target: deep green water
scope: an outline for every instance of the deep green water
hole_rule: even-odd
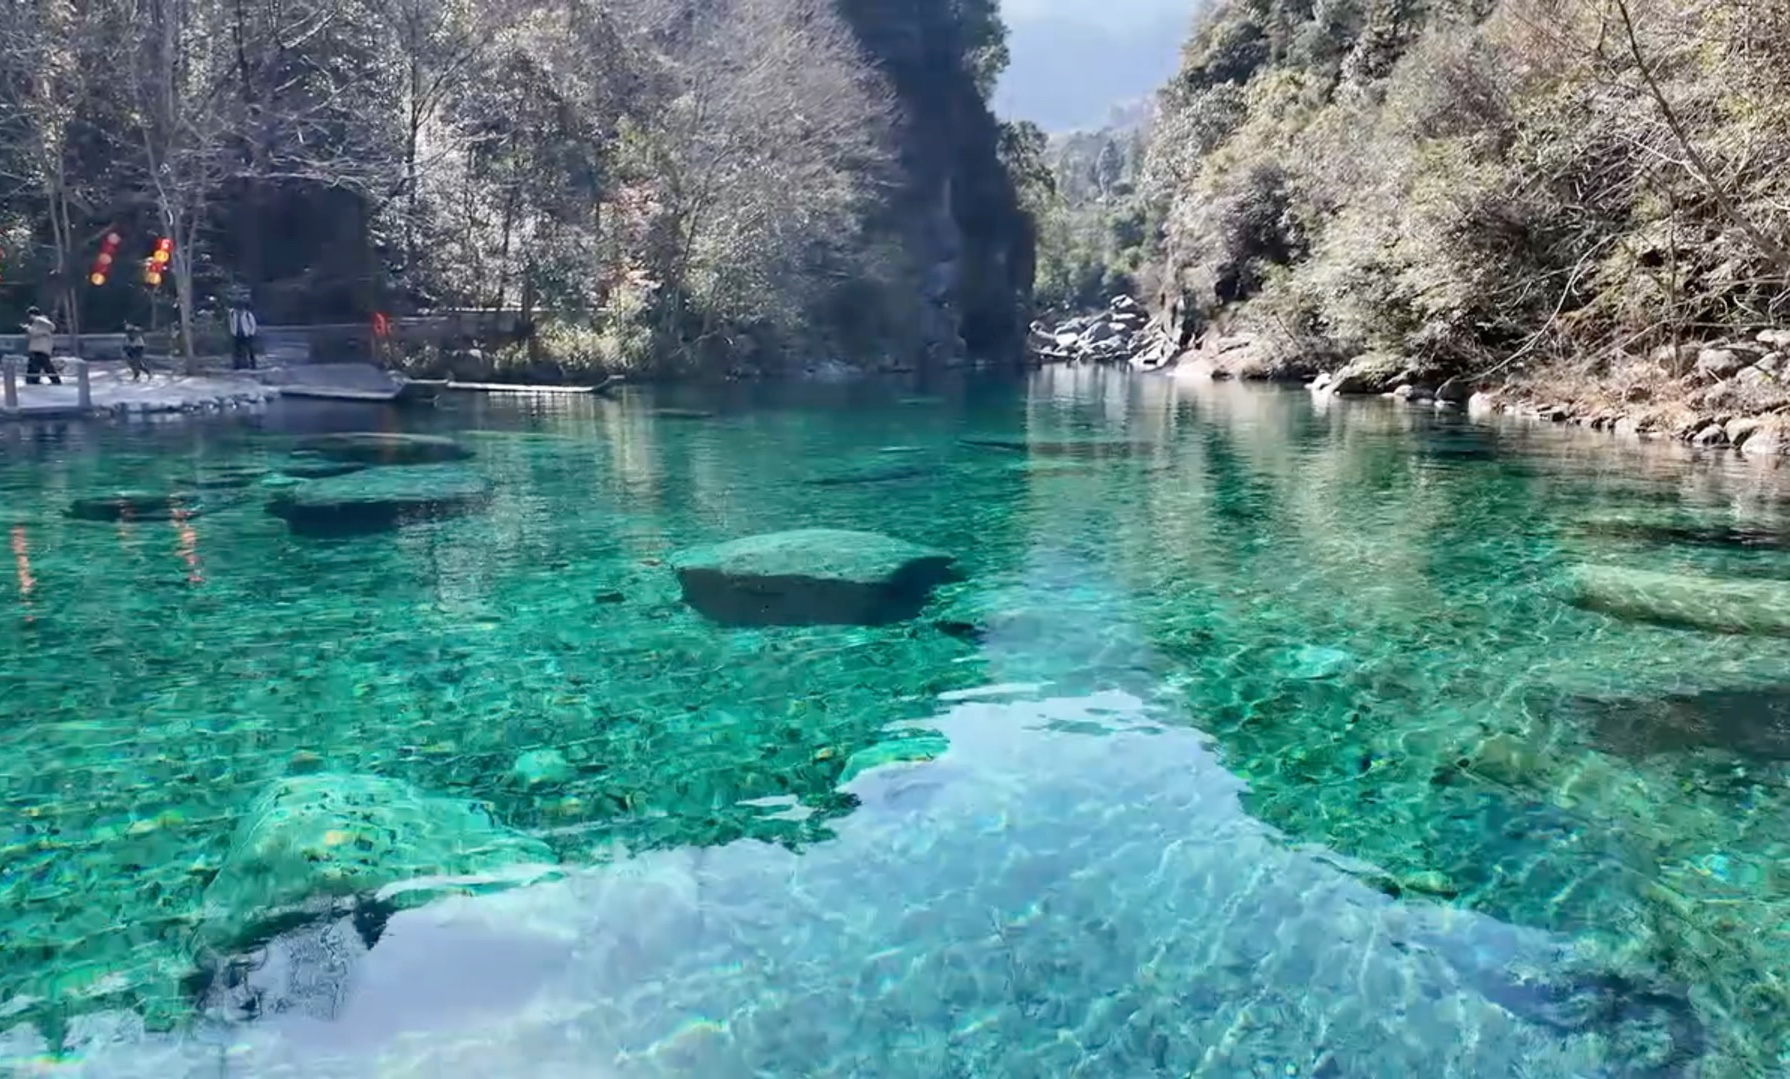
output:
[[[1790,551],[1765,542],[1790,524],[1772,478],[1734,464],[1361,402],[1316,410],[1306,395],[1052,370],[1028,382],[743,391],[727,399],[519,402],[466,398],[433,413],[307,410],[291,404],[253,422],[0,431],[0,511],[14,565],[0,596],[0,1068],[86,1075],[971,1076],[1742,1076],[1790,1069],[1790,642],[1623,623],[1561,602],[1561,572],[1579,561],[1790,579]],[[279,955],[322,992],[253,1023],[215,1004],[192,960],[202,896],[245,809],[272,779],[315,770],[372,774],[488,804],[497,821],[544,840],[569,869],[562,880],[398,914],[370,953],[314,928]],[[685,545],[810,525],[877,530],[955,552],[967,573],[914,622],[879,628],[721,629],[686,608],[664,559]],[[258,481],[306,431],[371,428],[453,434],[499,493],[484,512],[350,540],[292,537]],[[71,499],[120,487],[204,492],[205,513],[185,522],[94,523],[64,516]],[[1752,544],[1665,542],[1634,523],[1744,529]],[[571,775],[529,788],[511,776],[519,754],[560,751]],[[857,770],[890,741],[950,746],[936,761]],[[963,438],[1026,439],[1030,453],[966,445]],[[714,410],[709,419],[660,415],[665,404]],[[1097,449],[1052,454],[1049,444],[1090,437]]]

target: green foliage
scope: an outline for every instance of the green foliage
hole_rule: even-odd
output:
[[[1113,295],[1136,292],[1136,276],[1145,262],[1153,229],[1137,186],[1148,134],[1142,126],[1118,126],[1094,132],[1075,132],[1047,141],[1040,132],[1027,138],[1031,153],[1004,157],[1038,226],[1038,250],[1035,299],[1041,308],[1065,313],[1105,304]]]
[[[1018,341],[1016,317],[1030,281],[1030,231],[999,166],[996,127],[983,99],[1005,62],[1005,32],[994,0],[930,0],[896,7],[853,0],[584,0],[506,8],[460,0],[318,0],[295,7],[264,0],[96,0],[89,4],[12,5],[0,19],[0,308],[55,304],[63,328],[114,329],[123,318],[149,322],[149,295],[123,266],[102,290],[85,284],[98,235],[120,228],[132,259],[151,236],[175,233],[176,268],[160,302],[165,323],[176,291],[183,339],[203,345],[202,310],[226,289],[252,288],[263,322],[364,321],[375,310],[398,314],[443,307],[510,309],[561,334],[528,347],[527,363],[558,352],[578,363],[721,370],[737,349],[795,355],[848,343],[877,358],[973,338],[982,346]],[[947,260],[961,268],[940,308],[961,315],[960,326],[931,326],[918,309],[924,276]],[[842,303],[845,295],[880,311],[868,321]],[[886,337],[867,343],[857,329],[869,321]],[[939,204],[952,211],[951,230],[936,227]],[[144,19],[169,30],[144,36]]]
[[[1287,354],[1333,362],[1371,351],[1399,355],[1437,371],[1475,373],[1599,355],[1638,354],[1659,341],[1770,325],[1784,305],[1786,264],[1773,249],[1790,246],[1790,178],[1766,163],[1789,151],[1790,88],[1759,51],[1790,40],[1790,25],[1733,19],[1734,0],[1712,0],[1692,14],[1664,4],[1630,1],[1639,29],[1631,45],[1593,5],[1526,0],[1234,0],[1207,13],[1186,49],[1182,73],[1161,95],[1162,112],[1143,172],[1144,203],[1164,215],[1158,260],[1172,302],[1197,326],[1215,321],[1270,333]],[[1660,79],[1680,131],[1657,102],[1638,91],[1637,50]]]

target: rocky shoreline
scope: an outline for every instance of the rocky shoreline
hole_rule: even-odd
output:
[[[1195,347],[1175,355],[1164,364],[1176,377],[1215,380],[1236,379],[1303,384],[1314,393],[1332,397],[1382,396],[1411,406],[1463,410],[1474,416],[1506,415],[1520,419],[1574,425],[1634,440],[1674,442],[1701,449],[1731,449],[1749,459],[1772,460],[1790,454],[1790,330],[1764,330],[1749,338],[1660,346],[1644,357],[1632,357],[1589,376],[1570,377],[1551,372],[1522,372],[1506,380],[1430,377],[1411,361],[1380,354],[1364,355],[1335,370],[1311,375],[1310,369],[1277,361],[1260,337],[1250,333],[1210,334]]]
[[[1142,304],[1129,296],[1121,295],[1112,300],[1106,310],[1061,321],[1053,328],[1036,321],[1029,327],[1028,344],[1033,355],[1042,362],[1109,364],[1127,364],[1148,370],[1165,366],[1174,359],[1173,342],[1149,317]]]

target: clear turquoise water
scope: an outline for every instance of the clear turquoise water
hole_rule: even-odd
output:
[[[1304,395],[1053,370],[1022,384],[740,390],[724,400],[460,401],[430,414],[283,408],[251,422],[0,432],[0,510],[15,566],[0,590],[0,1064],[22,1074],[700,1076],[1774,1076],[1790,1066],[1790,729],[1783,721],[1790,642],[1622,623],[1561,602],[1560,573],[1577,561],[1790,579],[1790,552],[1768,545],[1666,542],[1634,522],[1771,531],[1788,523],[1773,479],[1740,466],[1361,402],[1317,410]],[[192,961],[203,896],[245,809],[272,779],[316,770],[373,774],[486,804],[499,822],[544,840],[567,868],[562,880],[397,914],[370,952],[335,923],[282,937],[267,975],[320,989],[253,1023],[217,1003]],[[718,629],[685,607],[664,559],[686,545],[809,525],[872,529],[954,551],[967,573],[914,622],[880,628]],[[263,483],[304,432],[375,428],[453,434],[499,493],[483,512],[346,540],[296,537],[266,512]],[[203,492],[206,513],[183,522],[97,523],[64,516],[71,499],[123,487]],[[849,770],[893,739],[949,745],[935,761]],[[518,755],[547,748],[571,766],[563,781],[526,786],[511,776]],[[967,445],[963,438],[1027,439],[1032,454]],[[1103,442],[1085,453],[1046,452],[1077,437]],[[662,415],[665,404],[713,410],[709,419]]]

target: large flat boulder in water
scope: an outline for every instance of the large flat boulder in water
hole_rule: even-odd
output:
[[[207,948],[237,949],[296,921],[326,913],[345,900],[379,894],[385,906],[403,909],[446,895],[496,890],[552,876],[555,858],[543,843],[500,826],[476,803],[424,793],[401,781],[368,775],[322,773],[278,779],[249,808],[237,827],[229,851],[204,896],[205,918],[199,937]]]
[[[357,535],[389,530],[405,523],[454,515],[485,504],[491,493],[491,483],[475,473],[453,465],[416,465],[374,469],[305,482],[279,492],[268,505],[269,512],[284,519],[295,532],[310,535]]]
[[[463,461],[473,456],[472,450],[448,438],[437,436],[383,432],[355,432],[320,436],[306,441],[299,446],[300,450],[332,460],[363,464],[404,465]]]
[[[672,561],[687,603],[711,619],[729,625],[887,624],[914,617],[925,604],[934,586],[955,577],[953,556],[876,533],[828,529],[808,529],[761,535],[678,553]]]
[[[1724,633],[1790,636],[1790,583],[1719,578],[1600,565],[1581,565],[1572,570],[1568,594],[1574,605],[1624,619]]]

